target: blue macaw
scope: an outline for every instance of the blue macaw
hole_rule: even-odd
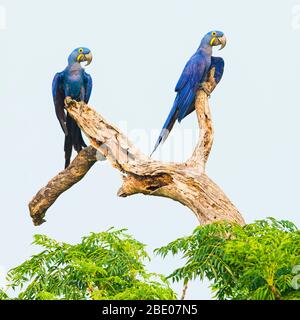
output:
[[[159,145],[160,143],[165,141],[177,120],[179,122],[188,115],[195,110],[195,102],[196,92],[201,89],[201,85],[206,79],[209,72],[212,67],[215,67],[215,73],[214,77],[217,84],[222,78],[224,66],[224,60],[219,57],[212,57],[212,47],[215,46],[221,45],[220,50],[224,48],[226,44],[226,38],[223,32],[219,31],[211,31],[204,36],[196,52],[187,63],[175,88],[177,94],[172,108],[169,114],[153,150],[151,154],[152,155]]]
[[[69,55],[68,62],[68,66],[61,72],[55,74],[52,85],[52,93],[57,117],[65,134],[65,141],[64,145],[65,157],[65,168],[69,167],[73,147],[79,153],[86,145],[82,137],[80,129],[74,120],[65,112],[64,105],[64,99],[68,96],[77,101],[82,101],[88,104],[92,89],[92,79],[90,75],[85,72],[80,63],[82,62],[86,62],[86,66],[90,64],[92,60],[92,56],[91,51],[87,48],[81,47],[76,49]]]

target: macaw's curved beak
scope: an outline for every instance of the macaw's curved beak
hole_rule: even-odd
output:
[[[82,54],[78,55],[77,60],[79,62],[86,62],[86,65],[85,66],[89,65],[92,61],[93,57],[92,58],[92,53],[90,52],[87,54]]]
[[[218,39],[218,45],[221,45],[219,49],[220,50],[222,50],[226,45],[227,40],[226,39],[225,35],[224,35],[221,37],[216,38]]]
[[[82,61],[86,61],[85,67],[86,66],[88,66],[92,61],[93,57],[91,52],[89,52],[89,53],[84,55],[84,60]]]

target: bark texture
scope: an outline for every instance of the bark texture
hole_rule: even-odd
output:
[[[77,156],[72,162],[68,168],[62,171],[48,182],[46,186],[41,189],[33,198],[30,202],[29,205],[30,214],[32,218],[34,225],[39,225],[46,221],[44,219],[45,214],[48,209],[56,200],[61,194],[70,188],[76,183],[80,181],[94,164],[97,160],[97,150],[90,146],[81,151]]]
[[[197,93],[195,105],[200,131],[199,141],[191,157],[185,163],[167,163],[154,160],[137,149],[119,129],[105,119],[89,106],[83,103],[79,103],[69,98],[64,101],[68,112],[76,121],[89,140],[91,145],[80,152],[68,168],[57,175],[43,188],[36,195],[29,204],[30,213],[35,225],[43,224],[45,214],[48,208],[54,203],[58,196],[84,177],[87,172],[98,159],[105,158],[110,162],[112,166],[121,172],[123,180],[122,185],[118,192],[118,196],[125,197],[140,193],[147,195],[166,197],[177,201],[191,209],[196,216],[200,224],[206,224],[221,220],[225,220],[245,224],[242,216],[217,184],[212,181],[205,173],[205,168],[213,143],[213,128],[208,101],[208,96],[215,89],[215,84],[212,71],[207,82]]]

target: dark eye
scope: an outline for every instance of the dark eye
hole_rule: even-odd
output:
[[[77,51],[80,53],[82,53],[83,52],[83,48],[81,48]]]
[[[215,31],[211,33],[213,37],[214,35],[214,38],[217,34],[217,31],[216,33]]]

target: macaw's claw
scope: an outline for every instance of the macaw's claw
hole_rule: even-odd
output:
[[[211,86],[206,82],[204,83],[202,83],[201,88],[207,95],[209,98],[210,98],[212,90],[211,91]]]

